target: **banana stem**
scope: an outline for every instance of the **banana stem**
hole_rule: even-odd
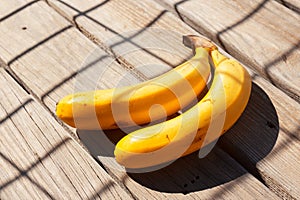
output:
[[[209,53],[210,52],[217,49],[217,46],[212,43],[209,39],[202,37],[194,35],[187,35],[183,36],[183,44],[187,47],[192,48],[194,53],[195,53],[196,48],[201,47],[207,49]]]

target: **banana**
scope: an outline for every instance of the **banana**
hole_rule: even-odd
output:
[[[131,169],[152,167],[171,162],[178,158],[192,153],[212,143],[228,130],[239,118],[247,105],[251,90],[251,78],[249,74],[240,63],[233,59],[230,59],[221,54],[210,42],[194,36],[187,37],[194,47],[205,46],[210,55],[215,66],[212,84],[206,95],[194,106],[179,116],[158,124],[134,131],[121,139],[117,144],[114,152],[116,161],[127,168]]]
[[[68,95],[63,98],[57,103],[56,110],[57,117],[70,126],[80,129],[93,130],[100,129],[105,130],[144,124],[164,118],[173,114],[192,103],[193,101],[197,101],[197,97],[205,87],[210,74],[210,67],[208,57],[208,53],[203,47],[196,48],[195,54],[192,58],[164,74],[153,79],[135,85],[109,89],[83,92]]]

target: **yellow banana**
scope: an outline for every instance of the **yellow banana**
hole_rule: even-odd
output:
[[[56,116],[69,125],[76,128],[89,130],[102,129],[102,130],[146,124],[152,121],[158,120],[171,115],[190,104],[193,100],[196,101],[197,97],[205,87],[210,74],[210,67],[208,57],[208,53],[204,48],[200,47],[196,49],[195,55],[191,59],[162,75],[145,82],[131,86],[102,90],[91,91],[72,94],[65,97],[58,102],[56,109]]]
[[[206,46],[214,63],[215,67],[214,75],[211,87],[203,99],[194,106],[182,114],[174,118],[164,122],[135,131],[127,135],[117,143],[114,154],[117,162],[122,165],[128,168],[145,168],[158,165],[163,163],[167,163],[196,151],[217,139],[231,127],[238,119],[244,110],[250,97],[251,85],[251,78],[248,72],[236,60],[230,59],[221,54],[216,48],[212,48],[212,43],[202,41],[201,39],[194,36],[190,38],[194,46]]]

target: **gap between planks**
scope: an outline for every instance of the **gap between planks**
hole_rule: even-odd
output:
[[[4,67],[5,72],[15,81],[17,85],[19,85],[32,99],[34,101],[41,105],[45,111],[53,117],[64,129],[80,146],[85,152],[89,154],[89,151],[79,138],[77,136],[73,130],[68,126],[66,125],[60,120],[56,117],[55,113],[53,113],[50,109],[30,88],[14,73],[12,69],[4,63],[3,67]],[[106,167],[97,159],[93,158],[98,164],[101,168],[105,170],[108,175],[128,194],[131,198],[136,199],[136,197],[130,191],[122,181],[113,173],[112,173],[110,169]],[[0,61],[2,60],[0,57]]]
[[[130,70],[139,80],[144,81],[148,80],[150,78],[147,78],[144,74],[137,70],[136,70],[134,66],[124,58],[113,51],[113,49],[102,43],[99,39],[84,28],[84,27],[77,24],[75,20],[73,21],[69,19],[69,18],[65,16],[64,12],[57,7],[50,4],[48,0],[46,0],[47,5],[50,7],[65,19],[70,23],[86,37],[92,42],[98,46],[107,53],[114,58],[117,63],[125,69],[128,70]]]
[[[4,108],[1,113],[5,116],[3,123],[7,127],[0,127],[6,130],[16,130],[15,135],[8,132],[2,132],[3,136],[1,141],[11,141],[12,144],[6,142],[3,147],[5,149],[0,157],[8,162],[1,162],[5,166],[7,165],[14,172],[8,173],[15,178],[9,177],[8,181],[1,185],[5,188],[15,182],[15,180],[22,179],[18,184],[22,184],[28,182],[33,184],[26,185],[23,189],[29,189],[32,193],[23,193],[29,195],[40,195],[40,192],[44,193],[51,198],[57,195],[63,196],[67,195],[89,195],[88,193],[92,192],[92,197],[99,196],[98,189],[99,183],[94,181],[101,179],[109,184],[113,183],[110,176],[94,162],[91,158],[87,157],[88,154],[82,150],[74,140],[73,141],[66,131],[65,133],[63,128],[59,126],[55,127],[56,123],[55,121],[42,106],[23,90],[20,86],[4,69],[0,69],[1,81],[5,83],[8,87],[2,88],[0,92],[7,95],[7,101],[1,103]],[[68,171],[71,167],[72,162],[65,162],[66,160],[73,161],[79,165],[76,169]],[[69,158],[64,158],[65,154],[61,152],[55,151],[59,148],[71,154]],[[89,173],[83,174],[82,171],[87,166],[91,167]],[[81,173],[77,176],[84,175],[82,180],[76,178],[76,170]],[[12,186],[6,191],[2,190],[8,195],[9,191],[16,189]],[[19,150],[29,157],[18,154],[16,150]],[[66,181],[67,188],[60,188],[61,185],[64,185],[64,181]],[[85,182],[85,183],[81,190],[77,185]],[[51,167],[55,167],[55,172],[51,173]],[[124,190],[120,188],[120,193],[126,194]],[[53,176],[57,172],[63,176]],[[63,192],[58,195],[55,190]],[[50,187],[49,184],[53,187],[46,189],[45,185]],[[18,102],[18,105],[12,104],[14,101]],[[50,170],[42,173],[42,169]],[[68,191],[71,193],[65,194],[63,191]],[[45,179],[51,179],[49,183]],[[94,182],[90,181],[92,176]],[[8,178],[4,176],[2,180]],[[74,190],[79,193],[74,194]],[[93,177],[94,173],[98,176]],[[32,187],[36,189],[31,191]],[[8,145],[6,149],[5,144]],[[106,177],[100,176],[102,174]],[[74,155],[77,155],[76,159]]]

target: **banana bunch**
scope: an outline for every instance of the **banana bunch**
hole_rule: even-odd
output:
[[[179,116],[157,124],[136,130],[122,138],[117,144],[114,152],[116,160],[119,164],[131,169],[151,167],[170,162],[178,158],[192,153],[214,142],[223,134],[239,119],[249,100],[251,89],[251,78],[249,74],[238,61],[226,57],[219,52],[216,46],[207,40],[196,36],[184,36],[184,44],[193,48],[195,54],[193,58],[163,75],[154,79],[137,85],[120,88],[83,93],[73,94],[62,99],[57,106],[57,116],[70,125],[79,128],[94,129],[100,126],[103,129],[109,129],[116,128],[120,125],[144,124],[153,120],[147,115],[152,104],[159,104],[164,108],[167,115],[171,115],[191,103],[194,99],[204,88],[210,73],[213,77],[211,86],[205,96],[197,103]],[[121,106],[129,103],[129,111],[126,116],[121,113],[116,117],[112,113],[111,107],[115,103]],[[97,120],[88,120],[91,110],[97,114]],[[213,61],[214,67],[213,72],[210,71],[209,58]],[[162,112],[158,112],[153,118],[158,119],[162,117]],[[112,100],[114,95],[118,96],[117,100]]]

